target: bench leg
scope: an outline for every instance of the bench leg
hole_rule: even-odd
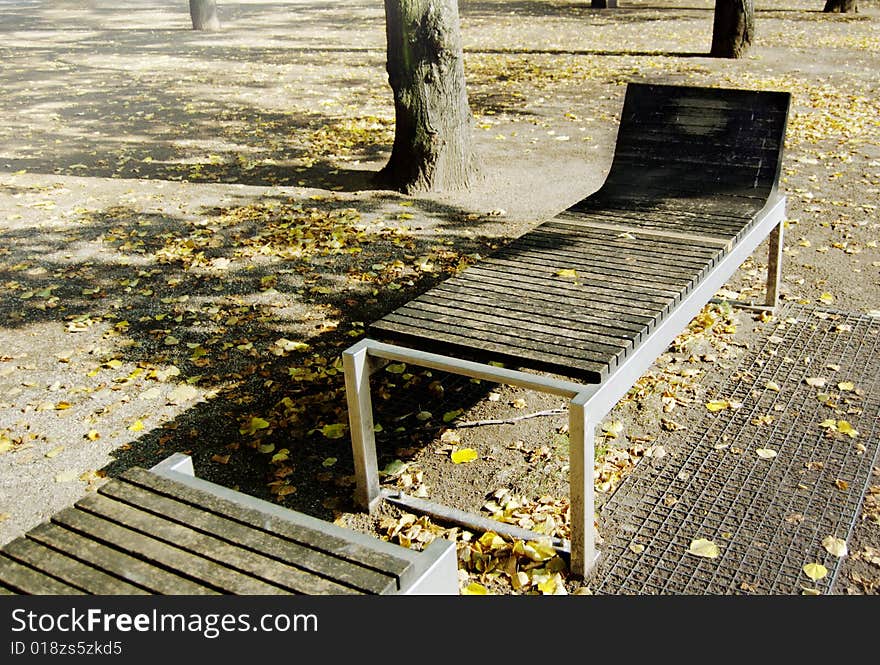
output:
[[[769,233],[769,246],[768,269],[766,288],[766,296],[765,305],[770,308],[775,310],[778,303],[779,287],[781,280],[783,237],[783,222],[781,222]]]
[[[355,502],[358,507],[372,513],[381,502],[370,386],[370,361],[366,345],[358,344],[343,352],[343,364],[350,429],[356,481]]]
[[[594,525],[595,514],[594,495],[594,425],[591,421],[585,407],[586,397],[578,394],[569,404],[570,494],[571,528],[571,553],[570,570],[572,574],[583,578],[589,573],[595,563],[596,557]]]

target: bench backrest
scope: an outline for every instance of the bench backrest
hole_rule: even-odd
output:
[[[602,198],[676,198],[725,194],[766,199],[778,186],[790,96],[788,92],[756,91],[630,83],[625,96],[611,169],[601,190]]]

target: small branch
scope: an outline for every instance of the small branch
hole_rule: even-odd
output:
[[[510,424],[520,421],[533,418],[547,416],[563,414],[568,410],[564,408],[556,408],[532,413],[507,419],[493,419],[474,421],[467,421],[453,424],[455,428],[460,428],[482,426],[487,425]]]

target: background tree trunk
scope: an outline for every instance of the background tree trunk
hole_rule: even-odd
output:
[[[710,53],[712,57],[735,58],[742,57],[751,45],[755,33],[754,20],[754,0],[716,0],[715,5],[712,43]]]
[[[215,0],[189,0],[189,5],[193,29],[196,30],[216,30],[220,29],[220,24],[217,12]]]
[[[467,187],[479,171],[472,141],[472,120],[466,92],[457,0],[385,0],[387,44],[387,72],[395,103],[395,138],[389,161],[379,174],[380,181],[403,192],[451,190]]]
[[[841,13],[858,12],[857,4],[857,0],[827,0],[823,11],[830,13]]]

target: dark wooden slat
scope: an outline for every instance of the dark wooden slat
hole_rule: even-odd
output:
[[[4,554],[24,564],[52,575],[64,582],[91,594],[108,595],[144,595],[145,591],[116,577],[111,576],[98,569],[86,565],[75,559],[53,550],[25,537],[21,537],[9,542],[3,549]]]
[[[516,259],[521,258],[537,261],[542,265],[551,265],[558,267],[586,265],[595,270],[617,270],[642,277],[644,281],[652,283],[669,278],[679,278],[689,282],[696,273],[714,264],[714,257],[710,254],[699,259],[694,259],[681,253],[670,252],[665,254],[648,250],[639,251],[620,243],[609,242],[603,246],[599,241],[588,246],[573,238],[570,244],[560,247],[559,236],[555,235],[549,239],[543,234],[531,235],[518,245],[515,250],[499,252],[499,256]]]
[[[576,247],[580,238],[583,243],[605,243],[610,242],[649,257],[676,255],[689,264],[702,264],[706,259],[715,255],[722,244],[721,239],[712,244],[704,234],[693,234],[697,237],[683,237],[675,234],[681,230],[674,228],[675,221],[686,230],[694,226],[693,222],[683,218],[680,212],[663,220],[658,213],[636,214],[591,214],[563,212],[526,235],[539,237],[543,234],[554,235],[561,234],[565,237],[573,236],[572,241]],[[595,224],[607,224],[614,220],[620,220],[625,226],[632,227],[640,223],[651,222],[668,228],[669,236],[658,233],[639,235],[637,230],[633,239],[613,228],[606,228]],[[722,220],[715,221],[709,228],[723,227],[731,232],[741,230],[743,223],[749,223],[749,218],[732,221]]]
[[[83,510],[71,508],[62,511],[53,516],[53,521],[81,534],[109,545],[122,548],[131,555],[175,571],[224,593],[278,595],[284,590],[195,554]]]
[[[566,323],[587,332],[623,340],[634,340],[645,330],[646,326],[629,324],[609,318],[603,319],[581,313],[580,309],[570,310],[558,307],[555,309],[541,306],[528,299],[511,294],[505,299],[494,297],[490,291],[468,292],[461,290],[450,290],[436,287],[418,298],[418,300],[439,305],[447,304],[451,301],[484,314],[491,314],[497,312],[503,316],[514,316],[519,315],[527,320],[533,320],[543,326],[557,325],[560,311]]]
[[[125,481],[251,527],[264,530],[293,542],[336,556],[341,556],[366,568],[395,575],[404,584],[409,584],[415,572],[410,560],[392,554],[375,546],[362,544],[350,538],[342,529],[330,524],[316,528],[309,525],[309,520],[292,511],[286,520],[210,493],[167,479],[134,467],[122,475]]]
[[[19,593],[37,595],[84,595],[81,590],[22,564],[1,554],[0,555],[0,577],[5,585]]]
[[[617,306],[628,312],[656,319],[664,315],[667,307],[676,301],[673,296],[657,296],[649,298],[644,294],[632,292],[616,283],[605,283],[600,280],[586,280],[582,277],[576,283],[565,283],[560,280],[540,282],[490,263],[486,262],[467,268],[468,279],[475,280],[483,278],[492,278],[506,281],[513,288],[538,287],[561,298],[583,301],[585,305],[613,308]]]
[[[370,570],[348,561],[300,545],[261,530],[255,529],[126,482],[114,482],[101,487],[100,493],[166,520],[172,520],[194,530],[225,541],[242,551],[236,554],[236,565],[245,572],[262,577],[297,593],[314,594],[352,594],[354,589],[380,594],[397,589],[397,578]]]
[[[561,265],[553,266],[523,260],[521,261],[494,257],[484,263],[481,268],[520,274],[526,274],[528,278],[552,284],[562,284],[569,281],[576,288],[585,283],[601,284],[605,288],[615,288],[633,295],[638,295],[655,305],[669,299],[677,299],[691,280],[680,279],[674,281],[669,278],[657,280],[657,285],[653,288],[631,271],[620,269],[599,270],[588,265],[560,262]],[[577,269],[577,277],[573,279],[558,275],[559,269]],[[614,297],[612,292],[607,297]]]
[[[43,523],[28,532],[28,537],[43,544],[65,552],[90,566],[119,577],[154,593],[169,595],[217,595],[220,591],[210,588],[139,558],[133,557],[127,553],[65,528],[59,524]]]
[[[490,351],[514,352],[523,359],[529,358],[554,364],[577,363],[580,368],[605,370],[614,362],[604,354],[591,354],[588,349],[573,350],[565,349],[556,349],[551,345],[499,332],[487,336],[486,331],[463,327],[452,323],[410,315],[405,312],[394,312],[381,320],[386,326],[408,327],[410,333],[418,329],[422,330],[422,337],[460,344],[465,342],[481,350]]]
[[[209,535],[185,525],[174,522],[131,505],[108,498],[106,494],[96,495],[92,494],[77,503],[77,508],[190,552],[239,574],[245,588],[252,587],[254,591],[242,591],[242,593],[284,593],[297,592],[308,575],[270,557],[252,550],[244,550],[225,540]],[[337,593],[356,593],[356,591],[314,575],[312,592],[318,594]]]
[[[598,353],[616,355],[632,347],[632,337],[613,338],[606,335],[588,332],[568,321],[561,312],[554,325],[542,325],[533,318],[529,319],[522,316],[523,312],[510,312],[506,316],[503,310],[484,309],[477,306],[461,306],[453,301],[446,301],[441,304],[431,302],[422,296],[397,309],[397,313],[412,316],[425,317],[435,321],[458,324],[462,327],[490,332],[501,331],[534,341],[544,341],[560,349],[564,348],[578,351],[586,347]]]

